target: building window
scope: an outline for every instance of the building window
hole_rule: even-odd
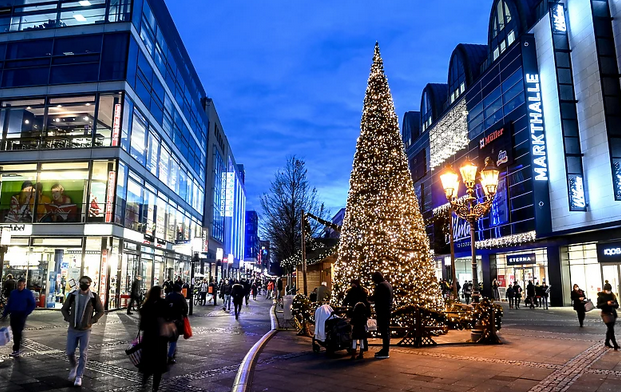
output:
[[[93,131],[95,120],[95,105],[96,101],[95,96],[83,96],[79,97],[53,98],[49,100],[45,137],[42,142],[43,148],[57,149],[62,148],[83,148],[92,146]]]
[[[146,146],[145,142],[147,133],[147,124],[146,120],[142,114],[136,110],[134,110],[132,126],[131,133],[131,146],[130,155],[140,163],[144,166],[146,157]]]

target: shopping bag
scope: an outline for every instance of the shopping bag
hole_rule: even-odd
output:
[[[10,328],[8,327],[3,327],[1,328],[0,329],[0,346],[4,346],[10,342],[12,338],[12,332]]]
[[[191,336],[192,338],[192,331],[190,323],[188,318],[186,317],[185,316],[183,320],[184,324],[183,333],[184,339],[189,339]]]
[[[595,307],[593,303],[590,299],[587,299],[584,303],[585,311],[588,312],[594,309]]]
[[[367,330],[370,331],[377,331],[377,320],[371,318],[367,320]]]
[[[141,360],[141,355],[142,353],[140,331],[137,336],[130,344],[126,352],[130,361],[134,366],[139,367]]]

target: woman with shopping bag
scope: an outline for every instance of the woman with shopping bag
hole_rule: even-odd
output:
[[[140,310],[140,322],[139,327],[143,332],[141,343],[142,353],[139,368],[143,375],[143,387],[147,382],[149,377],[153,374],[153,382],[152,391],[158,391],[163,373],[167,372],[167,345],[170,338],[169,325],[167,321],[168,313],[168,307],[166,301],[161,298],[162,290],[160,286],[154,286],[149,291],[143,305]]]
[[[597,306],[601,311],[601,316],[604,323],[607,327],[605,347],[612,348],[616,351],[620,348],[617,343],[614,332],[614,326],[617,318],[617,314],[616,310],[619,306],[616,296],[612,292],[612,287],[606,279],[603,289],[603,291],[598,293]],[[613,345],[611,346],[611,341]]]
[[[577,314],[580,326],[582,328],[585,317],[586,311],[584,302],[586,297],[584,291],[580,289],[578,285],[574,283],[573,288],[571,295],[571,299],[573,303],[573,308]]]

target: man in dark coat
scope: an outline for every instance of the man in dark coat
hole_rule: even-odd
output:
[[[372,280],[376,284],[374,293],[371,299],[375,304],[375,309],[376,313],[378,330],[381,334],[383,345],[382,349],[375,354],[375,358],[381,359],[385,359],[389,358],[390,334],[390,323],[393,300],[393,293],[392,286],[384,278],[381,272],[375,271],[372,276]]]
[[[250,306],[249,305],[248,303],[251,289],[251,285],[249,281],[246,279],[242,279],[242,284],[244,287],[245,296],[245,300],[246,306]]]
[[[13,290],[17,289],[17,285],[14,279],[13,278],[12,274],[8,274],[2,288],[2,292],[7,301],[8,300]]]
[[[348,291],[346,295],[344,300],[343,305],[352,309],[349,313],[350,317],[353,317],[353,310],[357,303],[361,302],[365,305],[366,313],[366,319],[370,318],[371,314],[370,306],[368,300],[368,294],[366,289],[362,287],[359,280],[353,279],[351,282],[351,287]],[[368,351],[368,340],[366,336],[365,336],[362,343],[361,351]]]
[[[136,303],[139,312],[140,308],[140,299],[141,285],[141,281],[142,277],[141,276],[137,276],[135,280],[133,282],[131,287],[130,300],[130,301],[127,308],[127,314],[130,315],[132,314],[131,310],[134,303]]]
[[[10,314],[10,326],[13,333],[13,338],[14,342],[13,347],[13,352],[9,356],[18,358],[21,354],[21,350],[22,334],[27,317],[34,310],[36,306],[32,292],[26,288],[26,280],[23,278],[19,279],[17,287],[10,296],[2,314],[2,321]]]
[[[239,281],[235,281],[231,288],[231,296],[233,301],[235,313],[235,318],[238,319],[241,309],[243,301],[245,294],[245,289],[243,285]]]
[[[188,307],[187,302],[181,291],[181,287],[174,283],[172,292],[166,296],[166,302],[169,309],[168,320],[174,322],[177,329],[175,336],[171,338],[168,353],[168,363],[173,364],[177,362],[175,360],[177,343],[179,335],[183,333],[184,325],[184,319],[188,314]]]
[[[533,309],[535,308],[534,304],[535,298],[535,287],[532,282],[533,281],[528,281],[527,290],[527,296],[529,303],[530,308]]]

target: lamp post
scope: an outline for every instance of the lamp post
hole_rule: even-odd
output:
[[[449,165],[440,177],[447,199],[456,215],[466,220],[470,225],[471,253],[472,258],[473,292],[472,297],[474,302],[479,302],[479,288],[475,244],[475,239],[476,221],[486,215],[490,209],[497,190],[498,182],[499,170],[494,164],[492,160],[488,157],[485,161],[485,166],[480,172],[479,178],[477,178],[478,168],[472,161],[468,160],[460,167],[460,171],[467,193],[466,197],[461,200],[457,198],[459,183],[458,175]],[[479,202],[476,197],[475,192],[476,183],[478,180],[485,194],[483,201]],[[454,262],[451,270],[454,271]]]

